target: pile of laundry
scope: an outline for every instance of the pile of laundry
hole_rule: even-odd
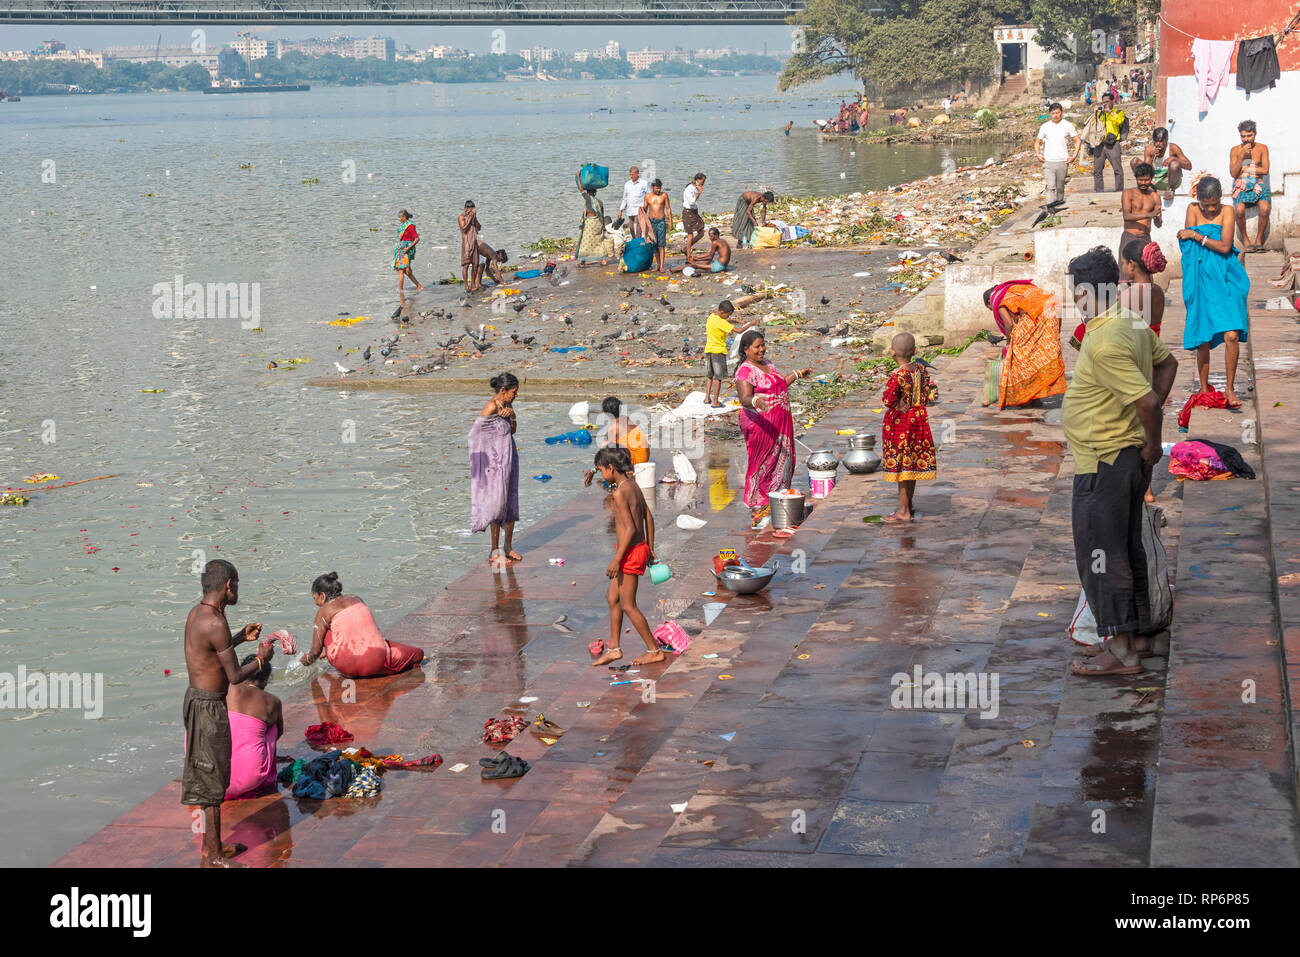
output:
[[[342,751],[336,750],[309,760],[295,760],[281,769],[277,777],[279,783],[291,788],[294,797],[322,800],[333,797],[361,798],[378,796],[382,786],[380,779],[382,768],[371,766],[361,766],[346,757]]]
[[[1191,479],[1195,481],[1222,480],[1237,477],[1255,480],[1256,474],[1234,447],[1201,439],[1179,441],[1170,450],[1169,472],[1180,480]]]

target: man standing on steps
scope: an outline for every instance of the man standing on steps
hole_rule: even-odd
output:
[[[1232,195],[1237,228],[1241,238],[1242,252],[1262,252],[1267,234],[1271,205],[1271,195],[1269,179],[1270,160],[1268,147],[1256,141],[1257,129],[1255,121],[1247,120],[1238,125],[1241,144],[1231,149],[1230,156],[1230,173],[1234,180]],[[1258,213],[1258,227],[1256,243],[1248,244],[1246,214],[1248,206],[1256,206]]]
[[[1146,323],[1120,307],[1118,300],[1119,269],[1114,257],[1106,247],[1097,247],[1069,262],[1068,270],[1074,298],[1086,324],[1086,334],[1062,408],[1062,426],[1074,460],[1072,519],[1076,564],[1087,600],[1097,623],[1097,634],[1106,638],[1095,657],[1072,660],[1071,671],[1080,676],[1131,675],[1143,672],[1139,657],[1144,650],[1136,635],[1142,623],[1150,619],[1146,558],[1142,544],[1144,497],[1154,467],[1161,458],[1162,407],[1174,382],[1178,363]]]
[[[1067,170],[1070,163],[1077,161],[1082,144],[1078,131],[1072,123],[1063,120],[1063,106],[1054,102],[1049,107],[1049,120],[1040,126],[1035,144],[1035,150],[1038,158],[1044,165],[1044,173],[1046,184],[1046,203],[1050,204],[1064,199]]]
[[[1094,192],[1099,193],[1105,192],[1103,177],[1105,163],[1109,161],[1114,176],[1115,191],[1121,191],[1123,187],[1123,176],[1121,165],[1120,143],[1124,136],[1127,124],[1124,111],[1116,108],[1113,91],[1103,94],[1096,116],[1099,124],[1102,128],[1103,139],[1092,151],[1094,162]]]

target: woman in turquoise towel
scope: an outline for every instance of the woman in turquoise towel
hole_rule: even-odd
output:
[[[393,270],[399,272],[399,294],[402,289],[406,278],[410,278],[418,291],[424,289],[414,275],[411,268],[419,236],[409,211],[404,209],[398,212],[400,232],[393,254]]]
[[[1211,350],[1222,342],[1225,347],[1226,383],[1224,392],[1225,406],[1230,410],[1239,410],[1242,404],[1234,389],[1240,342],[1247,342],[1248,324],[1246,304],[1250,283],[1232,242],[1234,221],[1232,208],[1222,203],[1222,186],[1215,177],[1203,177],[1196,185],[1196,202],[1189,205],[1184,229],[1178,231],[1182,260],[1182,292],[1185,305],[1184,348],[1196,350],[1200,393],[1212,392],[1208,380]]]

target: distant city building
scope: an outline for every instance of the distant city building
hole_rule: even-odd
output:
[[[524,62],[532,62],[532,54],[531,50],[525,49],[520,49],[518,54]]]
[[[616,41],[611,40],[606,43],[604,50],[604,58],[613,59],[622,59],[622,52],[620,44]]]
[[[629,64],[634,70],[646,69],[654,64],[662,62],[666,59],[666,53],[662,51],[654,51],[647,49],[639,51],[627,51],[626,58]]]
[[[237,39],[228,44],[229,48],[235,51],[247,61],[253,61],[276,56],[276,48],[275,41],[270,41],[252,36],[244,36]]]
[[[464,58],[469,55],[465,50],[445,45],[435,45],[430,47],[428,52],[430,57],[434,59],[457,59]]]
[[[194,52],[189,45],[156,47],[146,46],[122,47],[108,47],[98,55],[101,67],[104,61],[111,63],[115,61],[139,63],[160,62],[166,66],[178,69],[197,64],[207,70],[213,79],[217,79],[219,55],[218,51],[199,54]]]
[[[675,61],[685,62],[687,63],[691,62],[692,55],[690,51],[683,50],[679,47],[666,53],[666,60],[670,62]]]
[[[373,57],[385,61],[393,61],[395,52],[395,41],[390,37],[372,37],[354,39],[350,56],[356,59],[362,59]]]
[[[703,49],[694,51],[694,55],[696,59],[716,59],[726,57],[738,52],[730,48],[722,48],[720,49]]]
[[[542,46],[535,46],[531,48],[532,60],[536,62],[548,62],[554,60],[560,55],[560,51],[556,49]]]
[[[573,53],[572,58],[573,62],[578,63],[582,63],[592,58],[600,58],[600,55],[588,50],[581,50]]]

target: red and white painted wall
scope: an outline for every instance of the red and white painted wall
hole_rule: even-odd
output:
[[[1227,82],[1202,114],[1192,55],[1193,39],[1240,41],[1272,33],[1276,41],[1296,15],[1300,4],[1293,0],[1163,0],[1161,15],[1157,96],[1160,122],[1170,129],[1170,141],[1179,144],[1197,170],[1207,170],[1223,182],[1225,194],[1230,190],[1229,151],[1240,142],[1236,124],[1247,119],[1256,121],[1259,141],[1270,149],[1270,187],[1273,194],[1273,245],[1282,234],[1300,234],[1300,71],[1300,28],[1278,41],[1277,51],[1281,75],[1275,87],[1247,93],[1236,87],[1237,53],[1235,49]],[[1184,191],[1190,178],[1184,178]]]

